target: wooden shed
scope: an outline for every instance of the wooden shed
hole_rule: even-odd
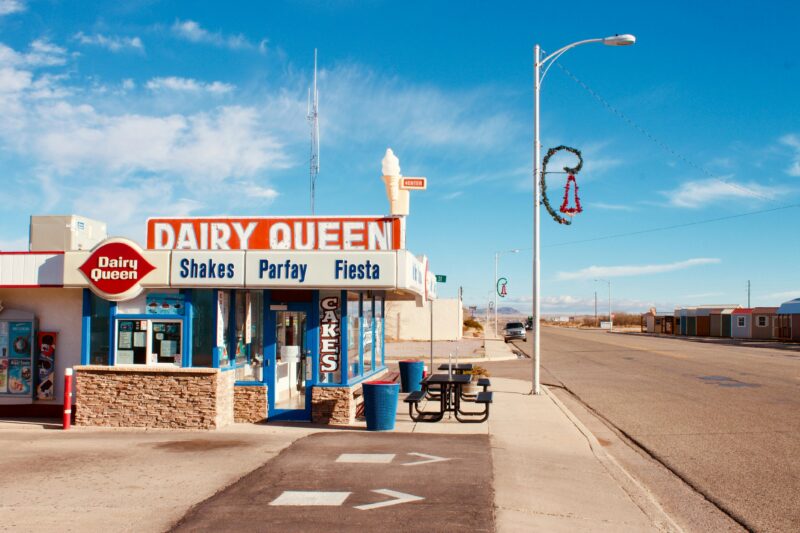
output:
[[[687,319],[686,334],[688,336],[697,336],[697,331],[696,308],[687,308],[686,321]]]
[[[779,322],[777,313],[778,307],[757,307],[753,309],[752,320],[751,335],[753,339],[778,339]]]
[[[709,314],[709,336],[714,337],[722,337],[722,312],[725,310],[717,308],[718,309],[712,309]]]
[[[711,308],[706,307],[696,309],[695,313],[696,319],[696,336],[710,336],[710,316]]]
[[[742,338],[749,339],[752,335],[752,318],[753,308],[740,308],[732,311],[731,336],[734,338]]]
[[[787,340],[800,341],[800,298],[783,303],[777,310],[778,325],[778,338],[782,340]]]
[[[656,312],[654,308],[646,313],[642,314],[641,324],[642,332],[645,332],[659,334],[673,334],[674,318],[672,313],[662,312]]]

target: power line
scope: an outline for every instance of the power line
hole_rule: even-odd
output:
[[[793,208],[800,208],[800,203],[784,205],[766,209],[736,214],[713,218],[666,226],[651,228],[642,230],[608,235],[560,243],[545,245],[542,247],[558,247],[617,238],[639,235],[682,228],[706,224],[772,212]]]
[[[710,179],[739,190],[750,196],[758,197],[765,200],[771,200],[773,199],[752,189],[725,180],[716,176],[692,160],[678,152],[669,145],[651,133],[609,102],[580,79],[560,63],[556,62],[557,66],[569,77],[578,84],[609,111],[669,154],[702,173]]]

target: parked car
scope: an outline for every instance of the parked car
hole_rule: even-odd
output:
[[[521,322],[508,322],[503,330],[504,334],[504,339],[506,343],[514,339],[520,339],[524,341],[526,340],[526,330],[524,324]]]

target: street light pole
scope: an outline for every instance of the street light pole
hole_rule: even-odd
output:
[[[612,333],[613,331],[613,322],[612,309],[611,284],[611,280],[601,279],[595,279],[594,282],[606,282],[608,285],[608,301],[609,323],[609,328]]]
[[[549,69],[560,56],[570,49],[583,44],[599,42],[611,46],[620,46],[631,45],[635,43],[635,36],[627,34],[597,39],[591,39],[575,42],[560,49],[543,58],[541,48],[537,43],[534,47],[534,80],[533,85],[534,95],[533,124],[534,128],[533,165],[533,260],[533,321],[532,394],[541,394],[540,383],[540,250],[540,180],[541,174],[540,163],[541,159],[540,126],[540,92],[541,84]]]
[[[498,296],[497,285],[499,280],[498,277],[498,263],[499,255],[505,253],[517,253],[521,250],[517,249],[510,249],[512,250],[500,251],[495,252],[495,256],[494,297],[494,322],[495,336],[499,335],[498,334],[498,328],[497,330],[498,322],[497,312],[498,304]]]

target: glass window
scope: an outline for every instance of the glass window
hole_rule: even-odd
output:
[[[375,364],[378,366],[384,366],[383,341],[383,330],[384,326],[383,309],[383,295],[376,295],[374,304],[375,324],[374,349],[375,357]]]
[[[250,298],[249,291],[236,291],[234,300],[235,310],[235,315],[233,356],[234,362],[237,366],[246,364],[248,361],[247,347],[249,336],[248,332],[250,320]]]
[[[263,327],[264,323],[263,296],[263,291],[260,290],[250,291],[250,314],[251,318],[250,327],[250,336],[247,340],[249,345],[249,353],[250,357],[249,362],[252,369],[253,375],[256,380],[262,380],[262,373],[264,353],[264,332]]]
[[[217,321],[216,344],[219,354],[219,365],[221,368],[228,367],[231,363],[231,354],[229,350],[230,342],[230,332],[229,327],[231,291],[221,290],[217,290]]]
[[[192,366],[201,367],[213,367],[213,349],[216,343],[215,338],[214,309],[216,304],[213,290],[193,290],[191,295],[193,311],[192,320]]]
[[[373,301],[372,295],[364,294],[362,307],[363,339],[363,350],[364,374],[369,373],[373,367]]]
[[[90,347],[89,360],[90,364],[103,365],[109,365],[109,358],[110,344],[109,339],[110,317],[110,302],[103,299],[90,292]]]
[[[745,318],[743,317],[737,317],[737,326],[740,327],[745,327]]]
[[[360,359],[360,310],[359,293],[355,292],[347,292],[347,320],[348,362],[348,378],[352,378],[359,375]]]

